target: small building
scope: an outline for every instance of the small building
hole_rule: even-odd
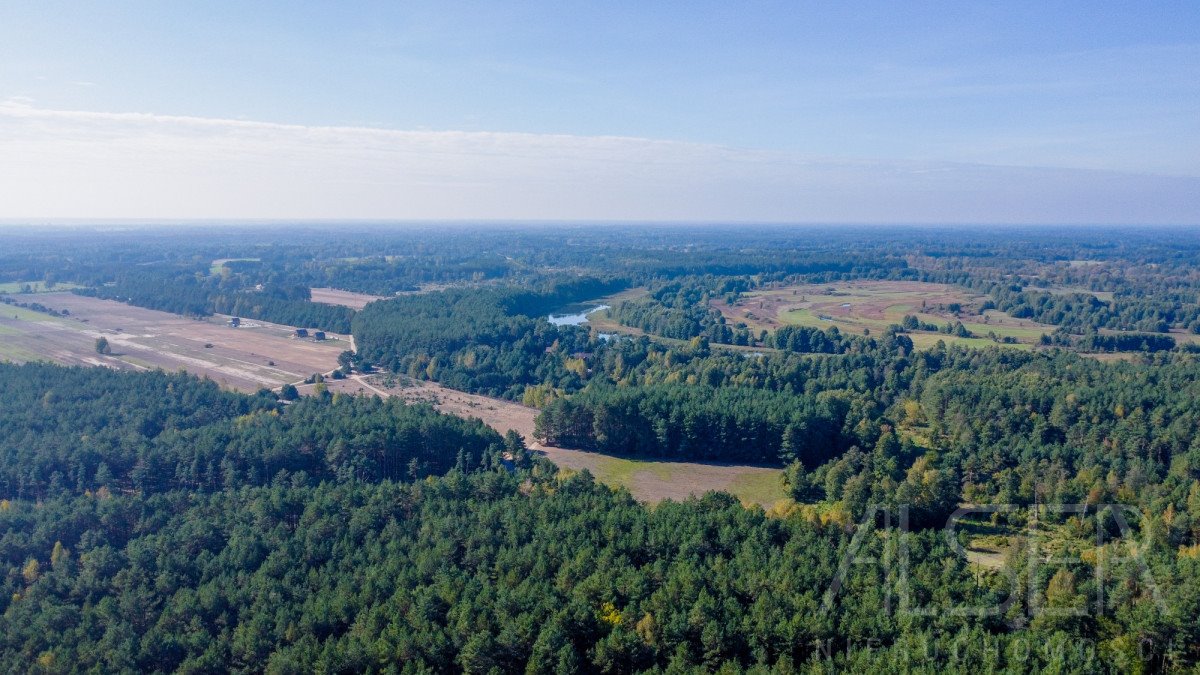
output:
[[[229,320],[229,326],[236,328],[241,325],[241,321],[239,317],[231,317]]]
[[[322,341],[326,339],[326,333],[318,330],[313,333],[313,338],[318,341]]]
[[[301,338],[305,338],[309,337],[308,329],[302,328],[297,328],[294,332],[294,337]]]

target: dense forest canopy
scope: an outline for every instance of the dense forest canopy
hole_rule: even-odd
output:
[[[973,647],[928,658],[957,670],[985,667],[1055,668],[1081,672],[1136,657],[1137,640],[1154,635],[1177,651],[1150,655],[1152,666],[1187,660],[1197,635],[1197,560],[1157,544],[1149,560],[1169,614],[1140,611],[1146,600],[1130,586],[1116,596],[1102,651],[1029,649],[1029,639],[1065,646],[1098,629],[1088,621],[1044,619],[1016,628],[1004,616],[966,618],[948,613],[910,614],[887,609],[901,596],[926,607],[981,606],[999,603],[1009,592],[1001,575],[978,576],[937,531],[883,530],[859,544],[841,524],[798,516],[771,517],[718,495],[650,508],[581,476],[565,480],[493,432],[420,408],[325,396],[280,410],[269,397],[225,394],[190,376],[142,375],[42,366],[0,367],[5,392],[30,409],[55,391],[80,392],[58,401],[65,419],[47,424],[45,414],[9,418],[21,448],[75,481],[51,481],[36,500],[7,491],[0,510],[0,563],[7,567],[0,603],[0,658],[7,669],[191,670],[351,671],[418,667],[441,671],[625,672],[634,670],[811,666],[872,669],[912,655],[920,642],[968,641]],[[112,416],[114,433],[144,442],[139,461],[154,463],[156,475],[180,477],[157,485],[139,483],[137,467],[93,471],[86,447],[71,453],[62,444],[96,429],[105,408],[140,396],[148,404],[169,396],[143,413]],[[903,581],[878,565],[854,565],[839,577],[839,562],[848,550],[877,559],[902,536],[910,565]],[[1035,583],[1076,598],[1093,591],[1085,567],[1067,574],[1039,572]],[[280,420],[268,437],[291,452],[280,458],[257,455],[260,416]],[[196,483],[192,467],[206,462],[237,467],[222,481]],[[1109,580],[1138,578],[1132,561],[1118,558],[1106,572]],[[370,470],[416,460],[414,471]],[[300,462],[267,477],[271,461]],[[517,459],[507,468],[496,459],[501,448]],[[4,464],[11,464],[14,449],[6,442]],[[879,641],[876,648],[856,649],[864,640]],[[836,577],[842,590],[825,598]],[[233,441],[205,445],[210,435]],[[1022,599],[1009,618],[1027,610]],[[1030,565],[1014,552],[1012,565]]]
[[[27,311],[56,315],[54,287],[185,315],[229,314],[352,334],[356,351],[343,353],[339,377],[379,370],[536,407],[536,429],[528,439],[397,399],[281,390],[239,395],[187,374],[0,363],[0,663],[5,671],[365,672],[1007,671],[1188,670],[1200,666],[1200,285],[1200,236],[1189,230],[968,230],[893,228],[466,226],[390,228],[355,225],[339,232],[308,227],[179,231],[8,232],[0,256],[4,301]],[[766,510],[718,493],[648,506],[583,474],[568,475],[526,447],[536,442],[637,459],[751,464],[775,468],[789,497]],[[312,302],[313,287],[381,295],[361,309]],[[580,325],[555,325],[547,316],[577,303],[611,306]]]

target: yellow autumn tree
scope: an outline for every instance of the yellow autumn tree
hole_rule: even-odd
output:
[[[40,577],[40,565],[36,559],[30,558],[22,569],[22,575],[26,583],[31,585]]]
[[[56,541],[53,547],[51,555],[51,566],[57,568],[69,555],[69,551],[62,545],[61,541]]]

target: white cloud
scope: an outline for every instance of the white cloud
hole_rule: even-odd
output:
[[[0,218],[533,219],[884,222],[1200,223],[1200,179],[1061,169],[796,157],[790,154],[638,138],[485,132],[409,131],[348,127],[317,127],[165,115],[45,110],[24,99],[0,102]]]

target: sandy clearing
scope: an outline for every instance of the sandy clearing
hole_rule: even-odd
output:
[[[344,306],[355,309],[361,309],[370,302],[383,299],[383,296],[379,296],[354,292],[331,288],[311,288],[311,302]]]

